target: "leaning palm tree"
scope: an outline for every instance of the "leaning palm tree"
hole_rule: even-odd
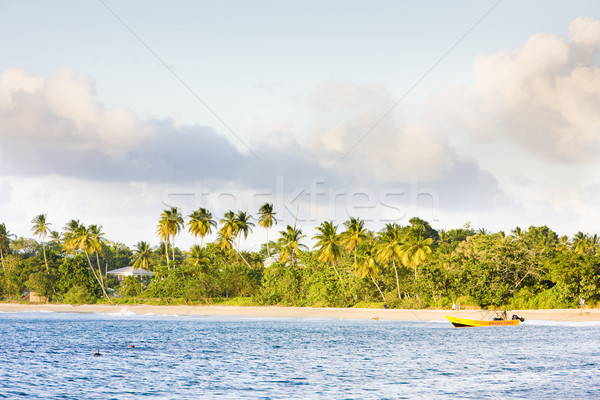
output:
[[[357,260],[357,249],[359,245],[365,241],[368,237],[366,228],[364,226],[364,222],[358,218],[350,217],[350,219],[344,223],[346,230],[340,234],[341,243],[345,248],[346,252],[349,253],[354,252],[354,263],[356,266]]]
[[[278,244],[281,249],[280,253],[279,262],[284,263],[291,261],[292,265],[296,266],[298,257],[302,250],[306,250],[309,248],[299,242],[307,236],[302,234],[301,229],[288,225],[285,230],[280,232],[281,236],[278,241]]]
[[[4,260],[4,255],[9,253],[10,246],[10,241],[17,236],[13,235],[7,229],[3,222],[0,226],[0,259],[2,263],[3,270],[6,271]]]
[[[376,257],[379,262],[387,264],[391,261],[394,269],[399,299],[401,297],[398,272],[397,269],[396,261],[401,260],[402,254],[402,245],[404,244],[404,240],[401,227],[396,224],[387,224],[384,232],[379,235],[380,241],[376,248]]]
[[[40,236],[42,242],[43,252],[44,259],[46,268],[46,273],[49,273],[49,268],[46,255],[45,243],[45,239],[49,231],[49,227],[50,223],[46,222],[46,214],[40,214],[30,221],[34,224],[31,229],[35,235]]]
[[[223,218],[219,220],[222,225],[220,232],[224,237],[231,238],[235,238],[238,233],[238,226],[236,220],[236,216],[233,211],[229,210],[229,211],[225,213]]]
[[[105,297],[112,303],[112,301],[106,291],[102,278],[96,272],[93,266],[89,254],[96,251],[97,245],[95,239],[96,234],[94,230],[86,227],[75,220],[70,220],[65,227],[66,229],[64,236],[69,239],[66,239],[63,244],[65,250],[71,253],[75,253],[79,251],[83,252],[86,256],[90,270],[92,271],[93,275],[100,286]]]
[[[88,227],[91,237],[91,242],[90,255],[95,253],[96,257],[97,265],[100,277],[103,281],[103,276],[99,259],[99,255],[102,250],[103,245],[105,245],[109,241],[104,237],[105,233],[101,231],[103,230],[101,225],[91,225]],[[106,270],[104,274],[106,276]]]
[[[63,228],[63,239],[62,244],[64,251],[68,253],[73,254],[77,251],[78,245],[75,238],[76,238],[77,233],[80,229],[81,224],[80,224],[79,220],[72,219],[67,222]]]
[[[189,215],[190,219],[188,223],[189,231],[194,237],[195,243],[196,245],[196,240],[199,235],[201,239],[200,247],[203,248],[203,241],[205,236],[212,233],[212,228],[217,228],[217,223],[213,218],[212,213],[208,210],[204,208],[200,208]]]
[[[217,240],[221,248],[224,249],[233,248],[232,243],[235,244],[235,238],[242,234],[240,233],[241,226],[240,221],[238,217],[232,210],[226,212],[224,216],[220,221],[222,225]],[[240,257],[249,268],[250,265],[243,256],[239,250],[239,243],[235,250]],[[246,235],[249,228],[246,224]],[[247,218],[244,214],[241,218]]]
[[[365,253],[364,258],[362,257],[361,262],[355,264],[356,273],[358,277],[362,279],[369,276],[381,295],[385,304],[385,297],[381,289],[376,280],[377,276],[379,272],[379,268],[376,260],[373,254],[374,252],[373,248],[369,248]]]
[[[259,214],[258,225],[266,229],[266,237],[267,253],[269,258],[271,256],[270,252],[268,234],[269,229],[275,224],[277,223],[277,219],[275,217],[276,213],[273,210],[273,204],[266,203],[259,208]]]
[[[339,235],[337,233],[337,225],[333,225],[332,222],[326,221],[316,228],[319,233],[312,238],[317,240],[317,242],[313,248],[316,248],[317,261],[331,264],[341,283],[343,289],[345,292],[345,286],[341,276],[337,268],[337,264],[342,252]]]
[[[431,247],[433,242],[432,238],[423,239],[423,228],[420,226],[416,226],[411,228],[404,238],[404,243],[401,247],[402,256],[401,259],[405,266],[414,268],[415,280],[417,279],[417,267],[423,263],[431,257],[432,251]]]

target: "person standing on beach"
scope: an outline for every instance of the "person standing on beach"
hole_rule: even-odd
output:
[[[452,307],[452,311],[455,312],[456,310],[456,305],[453,301]]]
[[[585,305],[585,301],[583,296],[581,296],[579,301],[580,307],[580,314],[584,313],[583,312],[584,307]]]
[[[460,301],[457,305],[458,309],[459,312],[461,309]]]

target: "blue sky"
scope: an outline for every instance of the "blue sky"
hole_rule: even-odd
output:
[[[545,223],[562,234],[595,233],[600,222],[600,171],[598,167],[600,140],[600,8],[596,1],[366,2],[157,2],[153,1],[37,2],[0,1],[0,34],[4,39],[0,58],[0,219],[17,235],[29,236],[30,219],[43,212],[58,230],[70,218],[103,225],[108,238],[132,245],[141,239],[156,243],[154,232],[158,215],[166,205],[179,206],[185,215],[201,204],[220,216],[230,208],[255,212],[262,201],[274,202],[283,225],[293,223],[296,215],[310,237],[317,222],[331,218],[341,225],[349,214],[364,217],[375,231],[391,220],[403,224],[417,214],[439,229],[458,227],[471,220],[471,225],[497,231]],[[258,228],[245,245],[253,249],[264,237]],[[184,248],[193,241],[187,234],[178,239]]]

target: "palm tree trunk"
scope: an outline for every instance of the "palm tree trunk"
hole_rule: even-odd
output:
[[[95,278],[100,285],[104,295],[109,301],[112,305],[112,301],[105,290],[103,283],[101,281],[96,274],[96,273],[93,267],[87,251],[84,251],[86,255],[88,262],[90,268]]]
[[[103,286],[104,286],[104,282],[102,273],[100,264],[99,263],[99,256],[97,250],[96,253],[97,263],[100,279],[101,281]]]
[[[250,264],[247,261],[243,256],[241,252],[237,249],[236,250],[236,251],[241,258],[248,267],[251,268]]]
[[[266,241],[268,256],[268,257],[272,256],[270,254],[269,242],[268,235],[268,228],[266,228]]]
[[[49,272],[49,268],[46,256],[45,246],[45,242],[43,240],[42,242],[43,248],[44,262],[45,260],[46,271],[47,275]]]
[[[344,283],[337,269],[335,261],[334,262],[333,260],[332,265],[341,283],[343,291],[344,291],[344,295],[346,296],[346,292]]]
[[[381,295],[384,302],[385,304],[385,299],[384,295],[376,281],[373,277],[371,273],[369,271],[369,276],[370,276],[373,282],[374,283],[378,290]]]
[[[3,271],[6,272],[6,270],[4,260],[3,254],[1,246],[0,247],[0,259],[2,263]]]
[[[169,244],[168,240],[164,242],[165,246],[165,255],[166,253],[167,266],[169,266],[169,258],[168,249],[169,251],[168,246],[169,248],[168,244]]]
[[[397,269],[394,258],[392,256],[392,261],[395,273],[396,282],[397,284],[397,288],[399,299],[401,298],[399,282],[399,279]]]
[[[172,244],[172,261],[175,261],[174,251],[175,249],[174,241],[175,235],[173,235]]]
[[[203,248],[203,242],[204,236],[201,236],[201,239],[200,248]]]

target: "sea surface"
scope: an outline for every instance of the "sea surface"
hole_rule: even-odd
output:
[[[0,313],[0,398],[59,399],[362,399],[441,398],[501,399],[512,398],[541,399],[600,399],[600,324],[524,322],[521,326],[456,329],[448,323],[420,321],[411,322],[362,320],[159,316],[135,316],[124,310],[121,314]],[[93,356],[98,349],[102,356]]]

